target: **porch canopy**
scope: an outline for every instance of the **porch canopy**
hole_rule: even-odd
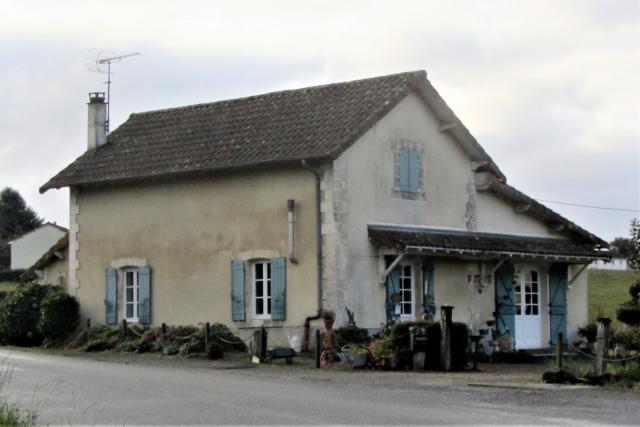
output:
[[[368,228],[369,240],[378,247],[396,250],[399,254],[410,255],[423,255],[485,260],[492,259],[535,259],[555,261],[577,264],[587,264],[597,259],[610,259],[609,251],[592,242],[581,242],[567,239],[555,238],[545,238],[503,234],[410,226],[379,224],[369,223]]]

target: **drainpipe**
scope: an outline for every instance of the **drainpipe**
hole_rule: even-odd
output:
[[[288,213],[288,257],[290,262],[294,264],[298,264],[298,261],[294,255],[294,214],[295,202],[292,198],[287,201]]]
[[[315,180],[316,221],[316,243],[317,265],[317,313],[306,318],[304,324],[304,337],[302,350],[306,352],[309,348],[309,338],[310,322],[319,319],[322,314],[322,253],[321,230],[321,170],[312,167],[304,160],[302,160],[302,167],[313,173]]]

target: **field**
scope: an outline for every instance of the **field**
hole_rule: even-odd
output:
[[[588,296],[589,300],[589,322],[595,322],[598,317],[608,317],[613,320],[614,326],[619,324],[616,318],[616,310],[620,304],[630,299],[628,288],[635,280],[640,279],[640,273],[627,271],[589,270],[588,284],[589,288]]]

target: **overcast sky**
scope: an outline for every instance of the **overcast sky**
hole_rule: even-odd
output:
[[[638,0],[570,1],[324,1],[201,2],[193,1],[0,1],[0,187],[13,186],[44,219],[68,225],[68,189],[38,193],[38,187],[86,150],[86,93],[105,90],[105,76],[88,71],[85,58],[90,49],[103,48],[118,54],[141,51],[142,55],[115,64],[112,91],[112,129],[122,123],[130,113],[420,69],[425,69],[431,82],[507,176],[510,184],[537,199],[640,210],[640,9]],[[628,234],[629,221],[639,213],[588,209],[548,203],[549,207],[605,239]]]

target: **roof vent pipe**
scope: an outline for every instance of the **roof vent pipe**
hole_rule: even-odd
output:
[[[88,114],[88,129],[87,148],[90,150],[94,149],[106,143],[107,136],[106,131],[107,112],[106,111],[107,105],[105,101],[105,92],[94,92],[89,93]]]
[[[287,201],[288,213],[288,258],[293,264],[297,264],[298,262],[294,255],[294,214],[295,202],[292,198]]]

